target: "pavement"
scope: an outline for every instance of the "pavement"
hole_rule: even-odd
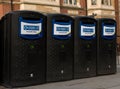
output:
[[[90,78],[80,79],[68,81],[53,83],[44,84],[35,86],[26,87],[18,88],[13,88],[16,89],[120,89],[120,65],[118,65],[117,72],[116,74],[101,76]],[[7,88],[0,86],[0,89],[13,89],[11,88]]]

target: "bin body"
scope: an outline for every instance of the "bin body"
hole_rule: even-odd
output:
[[[74,43],[73,39],[74,35],[73,33],[74,29],[73,24],[73,19],[70,17],[66,15],[60,14],[49,14],[47,18],[47,82],[61,81],[68,80],[72,79],[73,75],[73,66],[74,50]]]
[[[97,21],[95,19],[88,17],[81,17],[77,16],[76,18],[75,16],[75,30],[74,35],[75,33],[74,38],[74,78],[76,79],[80,78],[91,77],[96,76],[96,66],[97,50],[97,34],[96,36],[97,30]]]
[[[98,46],[98,50],[97,54],[98,52],[97,61],[97,75],[101,75],[108,74],[116,73],[116,21],[112,19],[106,18],[101,18],[103,19],[98,19],[98,43],[97,48]]]
[[[29,11],[14,11],[16,12],[11,12],[7,14],[3,17],[1,21],[2,33],[1,32],[2,38],[2,61],[2,81],[1,81],[4,86],[9,87],[17,87],[33,85],[40,84],[45,82],[45,76],[46,50],[45,48],[46,42],[45,43],[46,37],[46,25],[45,27],[46,20],[46,16],[37,12]]]

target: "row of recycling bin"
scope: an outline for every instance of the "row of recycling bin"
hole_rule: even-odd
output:
[[[99,75],[112,74],[116,73],[116,21],[112,19],[108,18],[95,19],[90,17],[79,17],[81,16],[72,17],[62,14],[51,14],[45,15],[41,13],[32,11],[15,11],[9,13],[2,17],[0,24],[0,38],[1,44],[0,49],[1,53],[0,64],[0,83],[6,87],[17,87],[34,85],[48,82],[63,81],[83,78],[97,76]]]

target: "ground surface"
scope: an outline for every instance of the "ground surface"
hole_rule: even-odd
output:
[[[117,71],[118,70],[117,74],[111,75],[102,76],[90,78],[82,79],[75,80],[62,82],[52,83],[46,84],[35,86],[26,87],[20,88],[13,88],[16,89],[120,89],[120,66],[118,66],[118,67]],[[5,88],[1,86],[0,89],[7,89],[9,88]]]

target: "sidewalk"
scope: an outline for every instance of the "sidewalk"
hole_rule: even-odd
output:
[[[113,75],[109,75],[96,77],[83,79],[74,80],[62,82],[52,83],[46,84],[35,86],[20,88],[14,88],[17,89],[120,89],[120,66],[118,66],[118,73]],[[4,89],[6,88],[0,87],[0,89]]]

